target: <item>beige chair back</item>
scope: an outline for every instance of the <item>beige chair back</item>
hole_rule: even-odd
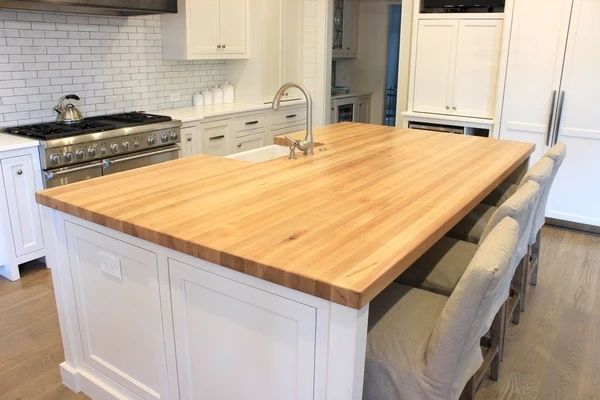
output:
[[[527,174],[523,177],[523,182],[534,181],[540,185],[540,193],[538,201],[535,208],[528,243],[531,244],[535,243],[539,231],[545,222],[545,213],[546,205],[552,182],[555,168],[554,167],[555,163],[551,158],[543,157],[528,170]]]
[[[496,227],[496,225],[506,217],[511,217],[519,223],[519,235],[514,259],[512,263],[512,272],[517,269],[518,264],[527,252],[527,248],[533,220],[535,208],[539,199],[540,193],[540,185],[534,181],[525,181],[512,196],[499,206],[490,219],[481,237],[480,243],[482,243],[490,232]]]
[[[426,353],[426,364],[423,370],[423,381],[432,398],[449,399],[458,399],[466,383],[482,364],[483,360],[480,345],[480,339],[489,329],[495,316],[508,296],[512,276],[510,265],[520,232],[519,223],[507,216],[495,226],[482,242],[445,306],[431,336]]]

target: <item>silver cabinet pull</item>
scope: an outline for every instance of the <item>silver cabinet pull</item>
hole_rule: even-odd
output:
[[[557,92],[555,89],[553,92],[550,111],[549,114],[547,131],[546,138],[546,145],[550,145],[551,138],[552,134],[552,130],[554,118],[555,109],[557,98]]]
[[[553,146],[557,143],[558,139],[561,122],[564,103],[565,93],[565,91],[561,91],[558,102],[556,120],[553,138],[552,143]]]
[[[24,172],[20,169],[18,170],[17,170],[16,174],[18,175],[22,175],[23,173]]]

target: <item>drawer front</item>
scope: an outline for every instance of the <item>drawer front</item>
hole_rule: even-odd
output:
[[[292,125],[296,125],[306,123],[307,114],[305,109],[301,108],[297,108],[295,109],[285,110],[281,110],[273,113],[271,117],[271,122],[272,126]]]
[[[265,117],[264,113],[259,115],[256,115],[245,117],[236,118],[233,122],[234,126],[234,132],[241,132],[254,129],[264,128],[265,124]]]
[[[224,121],[220,121],[203,124],[201,128],[202,130],[202,140],[201,153],[218,156],[223,156],[229,154],[230,123],[229,119]]]
[[[259,148],[264,146],[264,133],[258,133],[254,134],[236,138],[234,144],[233,153],[236,153],[245,151]]]

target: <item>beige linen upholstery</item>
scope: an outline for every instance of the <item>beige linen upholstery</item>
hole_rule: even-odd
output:
[[[446,295],[452,293],[471,259],[477,251],[477,244],[469,243],[455,238],[445,237],[438,242],[430,249],[395,281],[405,285],[419,288]],[[519,239],[514,259],[511,263],[511,273],[514,274],[519,262],[526,255],[530,229],[533,217],[533,211],[539,197],[540,187],[535,181],[528,181],[519,188],[516,193],[512,196],[499,207],[494,209],[485,226],[481,230],[479,243],[481,243],[493,228],[506,217],[511,217],[519,223]]]
[[[472,259],[455,290],[449,298],[441,295],[393,283],[370,303],[364,388],[363,399],[368,400],[449,400],[458,399],[466,383],[482,364],[483,360],[479,340],[488,330],[496,314],[509,295],[511,275],[510,266],[520,229],[516,220],[506,217],[487,236]]]

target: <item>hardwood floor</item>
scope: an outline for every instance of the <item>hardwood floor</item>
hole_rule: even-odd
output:
[[[508,326],[507,347],[498,382],[484,381],[476,400],[502,399],[575,400],[600,399],[600,236],[554,228],[544,228],[541,251],[539,284],[529,290],[527,308],[518,326]],[[18,283],[0,279],[0,400],[7,400],[58,400],[87,399],[84,395],[73,393],[61,385],[58,364],[64,360],[49,270],[37,265],[31,265],[21,269],[23,278]]]

